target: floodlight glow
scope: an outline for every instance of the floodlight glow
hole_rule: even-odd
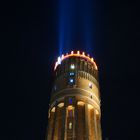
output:
[[[63,60],[64,59],[64,55],[62,53],[61,59]]]
[[[62,58],[58,57],[58,62],[57,60],[58,64],[61,64],[61,59]]]

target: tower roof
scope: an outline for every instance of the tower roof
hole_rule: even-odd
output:
[[[74,51],[70,51],[72,52],[68,54],[68,53],[65,55],[63,54],[57,58],[57,60],[55,64],[54,71],[56,69],[58,65],[60,65],[62,61],[70,57],[79,57],[85,59],[94,65],[96,70],[98,69],[96,64],[93,58],[88,55],[85,54],[85,52],[80,53],[80,51],[78,51],[75,53]]]

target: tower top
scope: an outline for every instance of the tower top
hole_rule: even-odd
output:
[[[80,53],[82,52],[79,51],[75,52],[73,51],[70,51],[72,52],[68,54],[67,52],[65,55],[63,54],[57,58],[57,60],[55,64],[54,71],[56,69],[58,65],[60,65],[63,60],[68,58],[71,57],[79,57],[85,59],[94,65],[96,70],[98,69],[96,64],[93,58],[88,55],[85,54],[85,52]]]

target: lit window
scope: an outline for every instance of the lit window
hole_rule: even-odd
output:
[[[73,110],[69,110],[68,112],[68,116],[71,117],[73,117]]]
[[[75,69],[75,65],[73,64],[71,64],[70,68],[73,69]]]
[[[92,88],[92,83],[89,83],[89,88],[93,89]]]
[[[77,105],[84,106],[85,103],[81,101],[79,101],[78,100]]]
[[[74,76],[76,74],[74,72],[70,72],[69,74],[70,76]]]
[[[70,78],[69,81],[70,83],[74,83],[74,79]]]
[[[72,104],[72,98],[69,98],[69,103]]]
[[[60,103],[59,102],[58,107],[60,107],[60,108],[64,106],[64,103]]]
[[[51,112],[55,112],[55,107],[53,107],[51,111]]]
[[[68,115],[67,113],[68,117],[74,117],[74,107],[71,105],[70,104],[67,108],[68,112],[67,111]]]
[[[68,110],[73,110],[74,107],[71,105],[69,105],[68,108]]]
[[[69,129],[72,129],[72,122],[70,122],[69,125]]]

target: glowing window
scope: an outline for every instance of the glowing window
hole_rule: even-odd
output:
[[[68,117],[74,117],[74,107],[71,105],[70,104],[67,108],[68,110],[67,114],[68,112]]]
[[[69,81],[72,85],[74,83],[74,79],[70,78]]]
[[[68,112],[68,116],[71,117],[73,117],[73,110],[69,110]]]
[[[55,107],[53,107],[51,111],[51,112],[55,112]]]
[[[64,103],[60,103],[59,102],[58,107],[60,107],[60,108],[64,106]]]
[[[69,129],[72,129],[72,122],[70,122],[69,125]]]
[[[68,110],[73,110],[74,107],[71,105],[69,105],[68,108]]]
[[[70,76],[74,76],[76,74],[74,72],[70,72],[69,74]]]
[[[84,106],[85,103],[81,101],[79,101],[78,100],[77,105]]]
[[[75,69],[75,65],[73,64],[71,64],[70,68],[73,69]]]
[[[69,103],[72,104],[72,98],[69,98]]]

